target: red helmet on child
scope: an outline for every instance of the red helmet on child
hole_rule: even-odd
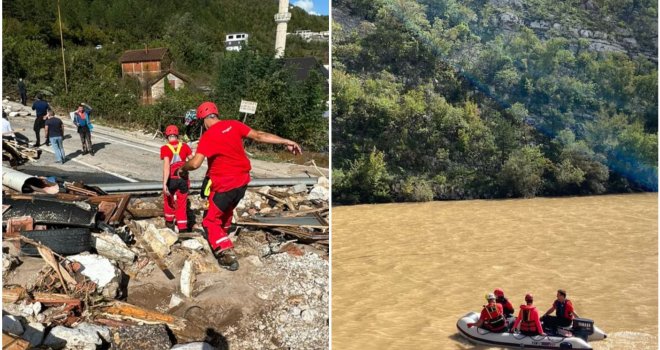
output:
[[[219,115],[217,107],[215,103],[208,101],[199,105],[199,106],[196,111],[196,115],[198,119],[203,119],[212,114]]]
[[[179,135],[179,131],[177,126],[173,125],[170,125],[166,127],[165,132],[165,136],[175,135],[177,136]]]

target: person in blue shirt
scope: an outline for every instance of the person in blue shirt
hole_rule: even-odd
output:
[[[74,123],[77,127],[77,130],[80,136],[82,144],[83,150],[83,155],[89,153],[94,157],[94,151],[92,146],[90,125],[91,126],[90,114],[92,110],[90,106],[84,103],[80,103],[76,112],[74,116]]]
[[[38,147],[41,145],[40,138],[40,131],[45,128],[45,124],[47,112],[50,108],[50,107],[47,101],[43,100],[43,96],[40,93],[36,95],[37,99],[32,106],[32,110],[35,110],[36,116],[33,128],[35,132],[36,137],[36,141],[33,147]],[[46,145],[50,145],[50,143],[47,135],[45,135]]]

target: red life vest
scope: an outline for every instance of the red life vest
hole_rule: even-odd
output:
[[[492,305],[485,305],[484,308],[486,311],[488,318],[484,320],[484,328],[485,328],[493,332],[498,332],[503,331],[506,327],[506,321],[502,312],[498,311],[497,304]]]
[[[520,322],[520,331],[527,333],[536,333],[540,335],[541,331],[537,329],[536,324],[537,326],[536,319],[532,319],[532,311],[536,309],[535,306],[529,305],[521,305],[520,308],[521,308],[522,318]]]

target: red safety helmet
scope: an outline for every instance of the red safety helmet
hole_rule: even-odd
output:
[[[504,295],[504,293],[502,289],[500,288],[496,288],[494,291],[494,295],[498,297],[503,297]]]
[[[166,127],[165,132],[165,136],[175,135],[177,136],[179,135],[179,131],[177,126],[173,125],[170,125]]]
[[[198,119],[203,119],[212,114],[219,115],[217,107],[215,103],[208,101],[203,103],[198,107],[196,111],[196,115]]]
[[[533,302],[533,295],[530,293],[529,293],[525,295],[525,301],[528,302]]]

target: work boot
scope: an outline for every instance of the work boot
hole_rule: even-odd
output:
[[[214,255],[218,262],[220,266],[228,270],[233,271],[238,270],[239,266],[238,259],[233,249],[226,249],[228,250],[214,252]]]
[[[165,226],[173,231],[175,231],[176,227],[175,223],[173,222],[166,221],[165,224]]]

